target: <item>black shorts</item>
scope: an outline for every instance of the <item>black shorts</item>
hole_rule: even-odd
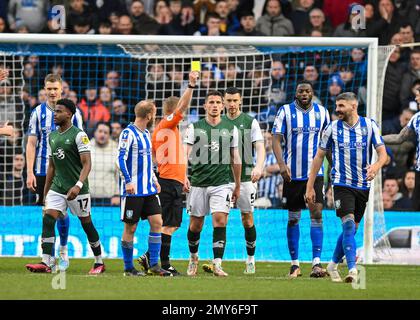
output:
[[[46,180],[46,176],[36,176],[36,184],[37,184],[36,188],[36,192],[35,192],[37,196],[36,203],[36,205],[41,205],[41,207],[44,203],[44,189]]]
[[[146,196],[126,197],[121,199],[121,220],[126,223],[131,224],[139,223],[140,217],[142,221],[146,219],[150,216],[158,214],[161,214],[162,211],[160,203],[159,197],[156,193],[155,195]]]
[[[307,180],[293,180],[289,182],[284,182],[283,189],[283,196],[285,203],[284,208],[290,211],[298,211],[306,208],[306,204],[304,196],[306,192]],[[316,203],[324,203],[324,178],[320,176],[315,179],[314,187],[316,195]]]
[[[415,187],[412,198],[413,200],[413,209],[416,211],[420,211],[420,171],[415,171]]]
[[[355,222],[358,223],[362,220],[369,197],[369,190],[361,190],[353,188],[340,186],[333,186],[333,194],[334,204],[337,216],[341,218],[349,214],[354,214],[355,218]]]
[[[158,181],[161,187],[161,191],[159,195],[161,201],[162,211],[163,226],[174,227],[179,227],[181,226],[183,210],[183,196],[182,191],[183,185],[179,182],[175,180],[169,179],[158,178]]]

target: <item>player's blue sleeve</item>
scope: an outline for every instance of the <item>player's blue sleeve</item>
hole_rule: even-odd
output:
[[[284,136],[286,135],[287,131],[286,114],[284,108],[285,107],[281,107],[278,112],[275,118],[272,130],[272,134],[281,134]]]
[[[36,110],[38,109],[34,108],[32,112],[30,117],[28,129],[27,134],[29,136],[36,136],[38,137],[40,133],[39,128],[39,123]]]
[[[375,121],[371,119],[372,131],[372,143],[375,148],[376,148],[379,146],[384,144],[384,142],[382,136],[381,136],[379,128]]]
[[[325,107],[325,115],[324,124],[323,122],[322,130],[326,130],[325,129],[328,125],[330,122],[330,116],[328,111]]]
[[[118,151],[119,149],[118,160],[118,166],[124,179],[126,184],[130,183],[131,181],[131,177],[128,170],[127,164],[127,160],[130,149],[133,141],[132,136],[129,129],[125,129],[121,134],[119,140],[119,144]]]
[[[418,125],[420,117],[420,112],[417,113],[412,117],[407,125],[407,127],[408,127],[414,131],[416,131],[416,127],[418,127]]]
[[[330,150],[332,147],[332,122],[330,122],[323,132],[321,138],[319,145],[319,149],[320,148],[324,150]]]

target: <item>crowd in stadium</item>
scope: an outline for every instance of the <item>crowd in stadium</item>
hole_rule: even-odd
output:
[[[416,43],[420,36],[420,0],[377,0],[367,1],[333,0],[277,0],[255,1],[233,0],[170,0],[166,1],[144,0],[79,0],[57,1],[6,0],[0,2],[0,32],[33,33],[118,34],[245,36],[297,36],[378,37],[380,45]],[[0,114],[4,107],[12,104],[19,108],[13,118],[0,120],[15,123],[15,134],[1,142],[0,162],[5,185],[2,189],[17,193],[23,188],[23,193],[3,196],[6,205],[33,203],[34,197],[25,187],[25,159],[21,147],[31,108],[47,100],[42,81],[46,73],[59,74],[63,79],[63,97],[74,101],[82,113],[86,131],[92,139],[92,172],[90,176],[92,196],[98,204],[119,205],[117,185],[118,174],[110,159],[116,159],[118,135],[134,117],[130,109],[145,93],[142,89],[136,90],[125,78],[126,70],[107,70],[103,75],[103,81],[81,84],[66,80],[72,77],[61,63],[48,68],[36,55],[25,58],[23,74],[25,85],[22,95],[24,106],[13,102],[10,79],[2,81],[0,87]],[[266,71],[255,70],[253,74],[241,72],[234,63],[226,62],[223,69],[204,65],[200,77],[200,88],[195,95],[193,105],[200,106],[207,90],[235,85],[254,88],[257,92],[245,94],[244,105],[257,105],[249,110],[260,120],[262,129],[271,130],[272,118],[279,106],[293,100],[297,80],[308,80],[313,84],[316,100],[327,107],[334,119],[334,97],[345,91],[353,91],[358,94],[362,110],[366,97],[367,62],[365,49],[353,48],[347,55],[348,62],[337,66],[332,58],[327,63],[319,56],[304,60],[286,54],[276,57]],[[396,47],[390,58],[386,72],[383,98],[382,135],[398,133],[418,110],[415,94],[420,86],[420,47]],[[400,145],[386,148],[390,159],[383,172],[383,197],[385,210],[410,210],[412,206],[411,196],[414,189],[414,165],[415,141],[407,141]],[[281,193],[282,182],[271,146],[271,134],[265,135],[267,161],[264,176],[259,183],[259,198],[269,199],[272,207],[282,207]],[[149,78],[136,81],[138,86],[147,83],[172,82],[171,92],[179,96],[186,83],[186,72],[175,66],[168,70],[158,61],[147,70]],[[62,5],[66,7],[66,29],[55,30],[52,26],[53,17],[48,13],[52,5]],[[366,19],[365,28],[354,28],[352,8],[359,4],[363,5]],[[326,207],[334,208],[330,188],[326,192]],[[295,74],[292,60],[305,63]],[[204,113],[200,109],[197,114],[189,114],[193,118]],[[152,88],[162,93],[166,87]],[[253,102],[251,96],[261,97]]]

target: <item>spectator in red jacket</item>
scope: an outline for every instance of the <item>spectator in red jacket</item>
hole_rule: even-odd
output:
[[[348,17],[349,9],[350,5],[355,3],[364,4],[364,0],[324,0],[323,11],[332,24],[333,28],[335,28],[339,25],[346,22]]]
[[[95,85],[89,85],[85,92],[85,98],[82,99],[79,105],[80,110],[82,111],[84,120],[86,124],[86,131],[90,137],[92,135],[94,130],[97,123],[102,121],[107,123],[110,119],[110,113],[108,109],[102,104],[100,100],[97,96],[97,89]]]

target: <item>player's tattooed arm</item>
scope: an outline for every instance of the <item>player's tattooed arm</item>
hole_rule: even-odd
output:
[[[387,135],[383,137],[385,144],[392,145],[399,144],[412,138],[415,136],[415,133],[410,127],[406,126],[401,130],[399,134],[393,134]]]
[[[273,137],[273,151],[278,163],[281,175],[285,181],[290,182],[291,180],[291,174],[290,169],[289,169],[284,161],[283,156],[283,151],[281,145],[281,141],[282,143],[283,136],[279,134],[274,134]]]

